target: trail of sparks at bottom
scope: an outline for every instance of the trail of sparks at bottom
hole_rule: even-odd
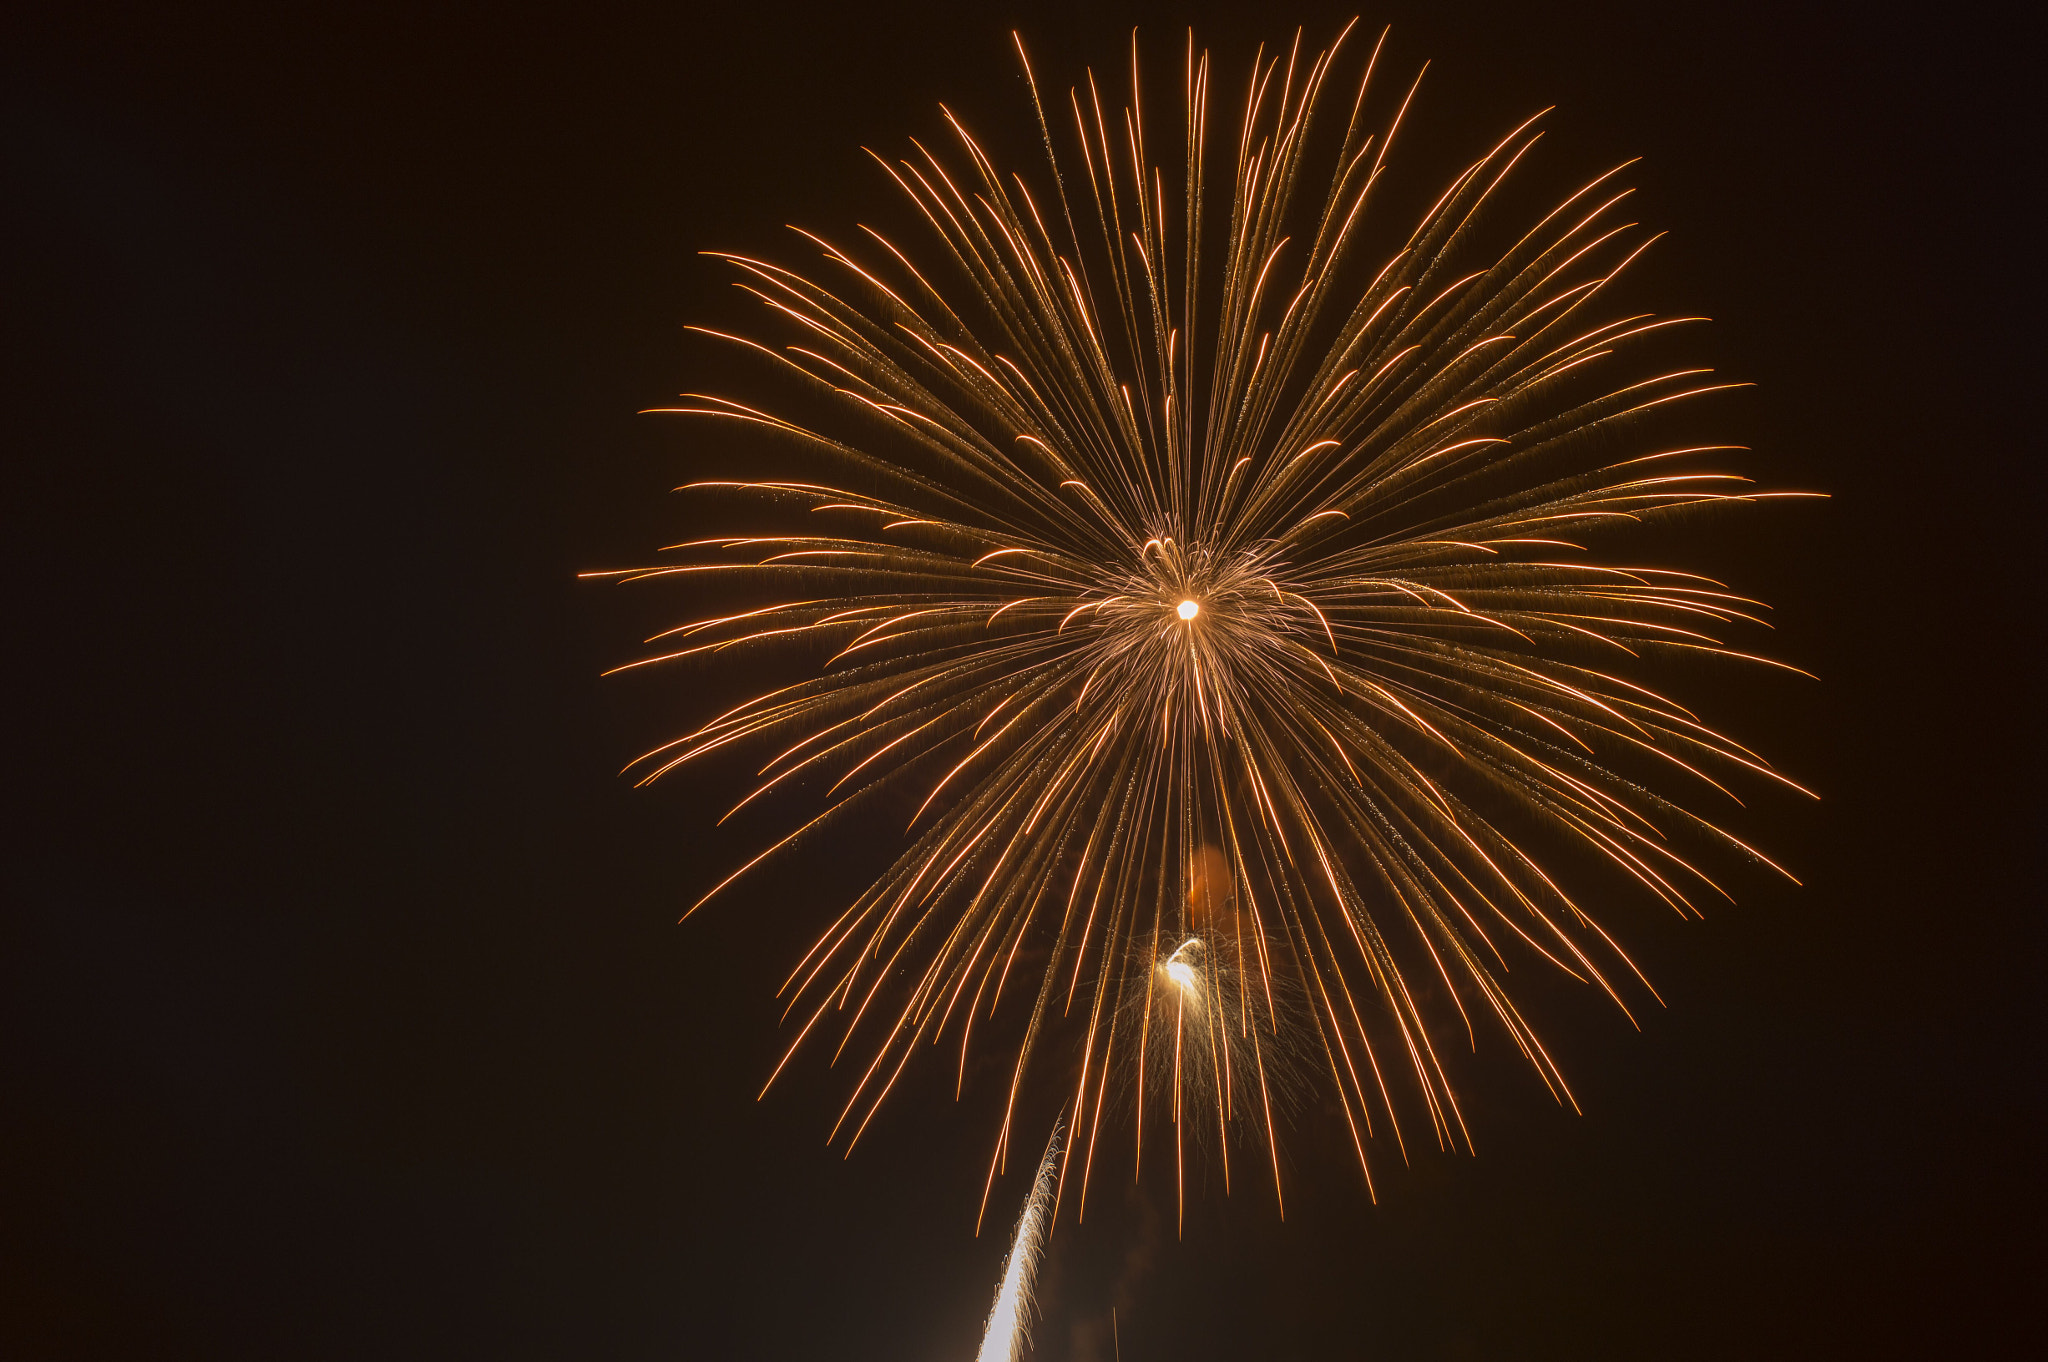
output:
[[[989,1316],[976,1362],[1016,1362],[1026,1338],[1032,1305],[1032,1290],[1052,1201],[1060,1132],[1056,1127],[1039,1166],[1031,1192],[1015,1230],[998,1294]]]

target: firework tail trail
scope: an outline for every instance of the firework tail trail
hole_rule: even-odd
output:
[[[1016,1362],[1025,1341],[1032,1304],[1032,1289],[1051,1210],[1061,1131],[1056,1128],[1043,1156],[1007,1255],[1000,1287],[986,1325],[976,1362]]]

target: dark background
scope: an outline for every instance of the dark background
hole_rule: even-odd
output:
[[[6,913],[0,948],[0,1352],[19,1357],[963,1358],[972,1354],[1005,1232],[972,1233],[989,1123],[932,1084],[909,1093],[847,1163],[823,1146],[836,1082],[814,1068],[755,1104],[778,1047],[773,989],[844,884],[820,861],[677,927],[677,912],[757,845],[712,829],[723,788],[631,791],[617,767],[701,711],[686,685],[597,679],[675,610],[573,574],[638,561],[675,536],[673,485],[733,457],[708,438],[633,413],[721,372],[680,323],[748,317],[702,248],[797,254],[784,221],[840,230],[890,199],[858,148],[936,134],[941,99],[1002,145],[1030,149],[1007,28],[1023,27],[1045,86],[1122,62],[1130,23],[1170,46],[1192,18],[1233,92],[1256,38],[1326,37],[1346,14],[1322,6],[790,8],[36,6],[9,12],[0,82],[5,224],[5,535],[9,566]],[[1124,1358],[1951,1357],[2039,1334],[2041,1166],[2038,585],[2040,238],[2019,32],[1965,6],[1790,16],[1774,8],[1401,5],[1366,14],[1394,24],[1393,71],[1435,59],[1404,155],[1430,179],[1551,102],[1559,156],[1537,180],[1642,153],[1640,217],[1676,233],[1645,269],[1663,308],[1711,312],[1707,361],[1761,386],[1729,410],[1767,479],[1836,496],[1746,517],[1724,539],[1732,572],[1779,606],[1773,650],[1825,677],[1729,681],[1715,712],[1826,800],[1761,797],[1738,824],[1808,881],[1794,892],[1753,877],[1703,924],[1616,913],[1669,1003],[1637,1032],[1584,1004],[1541,1014],[1587,1111],[1571,1118],[1512,1081],[1474,1092],[1479,1157],[1380,1158],[1378,1207],[1321,1135],[1292,1139],[1288,1222],[1260,1190],[1198,1201],[1178,1242],[1160,1189],[1102,1193],[1102,1212],[1054,1241],[1037,1357],[1106,1358],[1112,1304]]]

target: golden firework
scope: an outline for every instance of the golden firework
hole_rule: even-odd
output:
[[[989,1180],[1004,1163],[1033,1061],[1057,1032],[1068,1128],[1055,1201],[1078,1168],[1080,1212],[1103,1135],[1126,1118],[1143,1153],[1149,1107],[1167,1115],[1180,1185],[1191,1143],[1214,1148],[1227,1186],[1233,1142],[1254,1142],[1281,1192],[1277,1090],[1305,1058],[1324,1074],[1370,1187],[1367,1141],[1382,1119],[1405,1157],[1402,1109],[1420,1109],[1441,1146],[1471,1142],[1443,1056],[1489,1016],[1562,1102],[1570,1089],[1502,982],[1512,962],[1545,962],[1624,1007],[1621,975],[1641,978],[1586,906],[1623,883],[1684,913],[1707,880],[1691,845],[1761,855],[1659,791],[1672,782],[1726,795],[1727,773],[1791,783],[1650,683],[1669,661],[1753,658],[1720,637],[1762,607],[1706,576],[1591,557],[1594,541],[1770,496],[1710,461],[1735,449],[1683,437],[1691,404],[1730,385],[1647,361],[1680,318],[1594,314],[1649,240],[1617,217],[1619,167],[1576,190],[1527,230],[1496,240],[1480,218],[1540,135],[1530,119],[1464,169],[1384,254],[1367,248],[1413,88],[1375,97],[1376,45],[1348,101],[1329,94],[1349,28],[1323,53],[1259,53],[1237,106],[1223,221],[1209,221],[1211,60],[1188,39],[1171,179],[1149,152],[1134,38],[1128,104],[1112,116],[1092,72],[1051,119],[1024,63],[1046,159],[1040,184],[1004,172],[948,110],[958,163],[926,149],[884,166],[936,243],[922,256],[865,227],[869,260],[809,233],[834,281],[730,254],[742,282],[794,335],[782,348],[719,332],[798,386],[804,420],[714,395],[659,409],[772,433],[826,470],[810,478],[695,483],[781,525],[672,545],[672,560],[602,576],[708,581],[777,595],[679,626],[634,667],[740,656],[785,668],[788,683],[739,704],[633,763],[645,782],[744,743],[767,754],[741,806],[824,791],[824,803],[711,891],[869,802],[914,790],[905,850],[833,920],[787,981],[794,1054],[821,1033],[859,1072],[832,1138],[852,1148],[919,1048],[951,1042],[961,1089],[977,1032],[1016,1000]]]

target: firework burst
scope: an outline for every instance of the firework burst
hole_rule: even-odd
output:
[[[1571,1090],[1503,982],[1513,965],[1553,969],[1613,998],[1648,987],[1588,908],[1626,886],[1683,913],[1714,886],[1697,865],[1709,843],[1759,862],[1762,856],[1661,792],[1676,785],[1719,799],[1732,775],[1791,783],[1650,683],[1669,661],[1752,658],[1721,638],[1762,608],[1705,576],[1593,557],[1595,541],[1766,496],[1713,462],[1732,447],[1665,439],[1673,417],[1722,387],[1703,369],[1650,366],[1651,343],[1685,319],[1602,311],[1612,283],[1649,243],[1618,215],[1617,167],[1492,246],[1479,218],[1541,134],[1524,123],[1459,174],[1384,254],[1364,246],[1415,86],[1376,96],[1377,45],[1334,95],[1348,28],[1325,53],[1260,53],[1219,156],[1211,141],[1211,60],[1188,40],[1170,175],[1151,157],[1134,39],[1128,106],[1109,114],[1093,74],[1049,110],[1024,63],[1045,157],[1038,185],[1004,172],[949,111],[956,162],[926,149],[883,166],[929,229],[921,253],[863,227],[863,254],[815,238],[829,283],[759,259],[724,256],[794,337],[781,349],[718,332],[797,384],[816,421],[706,395],[663,410],[770,433],[832,471],[802,479],[695,484],[782,527],[692,541],[620,580],[689,579],[774,597],[680,626],[634,667],[740,657],[787,666],[786,683],[705,722],[629,767],[649,782],[744,743],[767,758],[741,807],[824,797],[715,890],[865,804],[913,809],[902,854],[831,923],[785,985],[794,1042],[853,1059],[850,1097],[831,1136],[850,1151],[917,1052],[947,1041],[959,1090],[981,1025],[1013,1007],[989,1180],[1002,1168],[1025,1099],[1062,1104],[1070,1128],[1055,1201],[1078,1182],[1077,1212],[1108,1133],[1169,1131],[1180,1186],[1192,1144],[1214,1149],[1227,1187],[1233,1147],[1252,1149],[1281,1193],[1279,1087],[1319,1069],[1370,1186],[1369,1142],[1382,1124],[1404,1158],[1417,1113],[1440,1146],[1471,1143],[1444,1056],[1497,1028],[1562,1102]],[[1033,1061],[1051,1052],[1062,1070],[1026,1088]]]

